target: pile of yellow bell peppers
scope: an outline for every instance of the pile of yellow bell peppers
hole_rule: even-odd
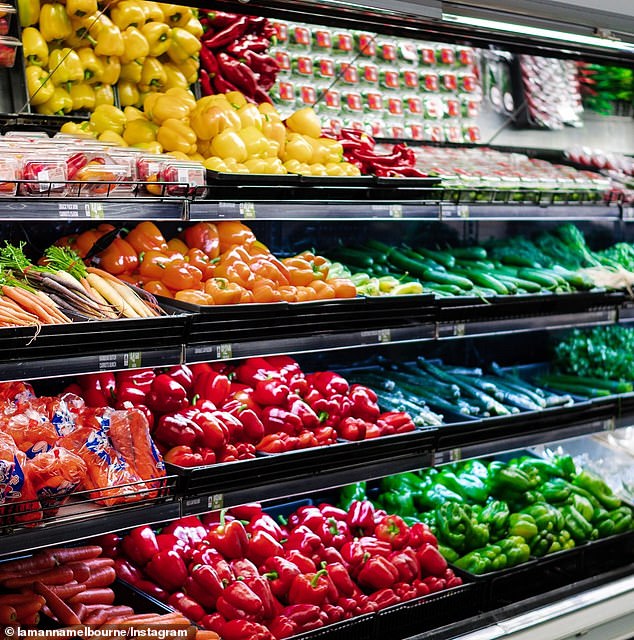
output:
[[[118,90],[119,105],[141,107],[148,94],[175,88],[188,89],[198,78],[200,39],[203,29],[194,11],[189,8],[146,0],[114,0],[108,3],[108,9],[101,14],[97,0],[56,0],[40,4],[40,0],[17,0],[22,32],[23,51],[26,63],[26,80],[31,104],[37,112],[48,115],[76,112],[92,112],[99,105],[113,105]]]
[[[200,162],[208,169],[220,172],[264,174],[280,174],[293,173],[318,176],[355,176],[361,173],[356,166],[344,161],[342,144],[338,141],[322,136],[319,118],[311,108],[299,109],[283,122],[274,106],[268,103],[258,105],[248,102],[242,94],[237,92],[207,96],[196,101],[191,92],[180,88],[172,88],[165,92],[156,92],[146,96],[141,110],[128,106],[123,111],[108,105],[98,107],[87,123],[67,123],[61,128],[64,133],[91,135],[103,140],[144,149],[151,153],[168,153],[180,159]]]

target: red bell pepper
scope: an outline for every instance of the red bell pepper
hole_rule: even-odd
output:
[[[231,508],[228,512],[229,515],[239,520],[248,521],[249,523],[253,520],[263,516],[262,505],[256,501],[251,503],[247,503]]]
[[[206,630],[214,631],[219,635],[220,632],[227,623],[227,622],[222,615],[216,612],[205,616],[198,622],[199,626]]]
[[[193,422],[200,428],[201,434],[197,442],[200,446],[216,450],[222,449],[230,440],[229,430],[223,420],[217,415],[222,412],[202,412],[195,408],[187,410]]]
[[[143,567],[151,560],[154,555],[160,551],[156,536],[153,530],[148,526],[142,526],[134,529],[122,540],[122,549],[125,555],[138,567]]]
[[[118,578],[133,585],[139,580],[143,579],[143,573],[139,568],[131,564],[129,561],[122,558],[116,558],[114,566]]]
[[[224,589],[224,585],[223,581],[213,567],[208,565],[194,565],[190,570],[190,577],[199,589],[209,595],[214,600],[221,595]]]
[[[303,428],[310,430],[318,428],[320,425],[320,421],[318,416],[312,408],[298,395],[292,393],[287,396],[287,409],[293,414],[298,416],[301,420]]]
[[[293,604],[286,607],[280,612],[280,616],[285,616],[296,624],[299,632],[309,631],[324,626],[326,616],[322,617],[322,609],[317,605],[305,603]]]
[[[248,549],[248,536],[243,524],[239,520],[234,520],[227,522],[225,516],[225,510],[221,511],[220,523],[209,531],[207,538],[212,545],[227,559],[244,558]]]
[[[396,594],[401,602],[411,600],[417,597],[417,591],[415,586],[409,583],[405,582],[399,582],[394,585],[393,589]]]
[[[447,568],[447,563],[445,559],[436,547],[431,544],[425,544],[416,551],[416,556],[419,562],[421,570],[421,574],[425,576],[429,575],[434,576],[443,576]]]
[[[234,619],[227,622],[221,628],[220,633],[223,640],[274,640],[270,632],[264,625],[247,620]]]
[[[113,373],[100,373],[96,374],[88,374],[77,377],[77,381],[82,389],[82,395],[88,407],[103,407],[115,405],[116,397],[116,380]]]
[[[330,604],[325,604],[322,608],[327,617],[327,623],[332,624],[338,622],[344,618],[344,612],[343,608],[336,605]]]
[[[399,603],[400,599],[393,589],[387,588],[382,588],[374,593],[369,597],[369,601],[375,604],[377,609],[382,609]]]
[[[265,432],[262,422],[257,413],[252,409],[238,400],[230,400],[222,406],[222,411],[227,413],[233,416],[239,420],[242,426],[242,435],[247,441],[254,444],[260,441]]]
[[[371,389],[363,385],[357,384],[353,384],[348,395],[352,402],[352,417],[360,418],[368,422],[375,422],[379,417],[381,412],[377,403],[377,397],[375,392]]]
[[[154,370],[150,368],[143,369],[119,371],[115,373],[115,375],[118,391],[121,387],[121,385],[127,383],[139,389],[146,394],[150,391],[152,383],[156,376]]]
[[[162,529],[161,533],[166,534],[172,534],[177,538],[188,545],[192,547],[206,538],[207,531],[200,520],[197,516],[185,516],[171,523]]]
[[[192,392],[195,399],[211,400],[216,406],[220,406],[226,401],[229,396],[231,384],[227,376],[214,370],[200,373],[194,377]]]
[[[283,551],[282,545],[268,533],[264,531],[257,531],[252,536],[248,544],[247,558],[258,565],[265,561],[268,557],[280,555]]]
[[[326,569],[330,578],[337,589],[340,597],[342,596],[349,597],[358,593],[359,589],[353,581],[348,571],[342,563],[331,563],[326,565]]]
[[[340,552],[334,546],[322,546],[317,551],[312,558],[316,566],[324,565],[322,563],[340,563],[344,564],[344,559]]]
[[[173,608],[179,611],[188,618],[194,622],[197,622],[203,618],[206,614],[205,609],[197,602],[183,592],[175,592],[168,598],[168,604]]]
[[[327,503],[319,503],[318,508],[321,512],[326,518],[333,518],[339,521],[346,521],[347,515],[347,511],[334,506]]]
[[[268,627],[273,636],[278,640],[284,640],[285,638],[289,638],[299,633],[298,625],[292,620],[286,616],[280,615],[274,618],[268,625]]]
[[[170,447],[186,446],[191,447],[200,442],[203,437],[203,431],[199,425],[189,416],[193,415],[190,410],[184,410],[188,413],[180,412],[168,413],[161,416],[158,421],[153,436],[162,443]]]
[[[283,381],[278,378],[259,380],[255,384],[253,396],[254,401],[263,406],[281,406],[285,404],[290,393],[290,389]]]
[[[174,380],[180,384],[189,392],[192,390],[194,381],[194,375],[191,369],[186,364],[174,366],[168,369],[166,373]]]
[[[123,403],[128,402],[133,406],[137,406],[140,404],[144,404],[146,400],[146,392],[132,382],[130,381],[119,381],[117,384],[116,399],[117,406],[123,405]]]
[[[414,550],[410,548],[406,548],[398,551],[394,551],[388,558],[398,571],[399,575],[399,580],[405,582],[410,583],[415,579],[420,578],[420,564]]]
[[[191,546],[187,543],[170,533],[162,533],[156,536],[156,540],[160,551],[169,550],[173,550],[180,554],[185,559],[189,559],[192,551]]]
[[[373,504],[367,499],[362,501],[353,501],[350,506],[347,515],[346,522],[350,530],[353,535],[359,533],[363,535],[373,534],[375,529],[375,512]]]
[[[117,558],[120,554],[121,536],[114,534],[104,534],[99,536],[94,540],[94,544],[101,546],[103,550],[102,555],[106,557]]]
[[[198,582],[190,575],[187,579],[184,586],[184,592],[190,597],[201,605],[206,609],[214,609],[218,598],[210,592],[202,588]]]
[[[422,597],[428,595],[430,592],[430,590],[426,583],[419,579],[413,580],[412,586],[416,589],[417,597]]]
[[[195,467],[211,463],[205,463],[203,456],[199,453],[194,453],[191,447],[183,445],[173,447],[164,454],[164,460],[169,463],[184,467]]]
[[[361,586],[373,589],[382,589],[390,587],[399,580],[399,573],[395,566],[386,558],[381,556],[374,556],[367,560],[362,566],[357,577],[357,581]]]
[[[302,573],[316,572],[316,566],[313,560],[297,549],[290,549],[285,547],[284,558],[292,562],[299,568]]]
[[[307,555],[314,553],[318,548],[322,546],[322,542],[321,538],[305,525],[297,525],[289,534],[287,541],[284,546],[285,550],[295,549]]]
[[[178,411],[187,405],[187,393],[184,387],[179,383],[166,374],[160,374],[153,381],[149,392],[147,396],[147,404],[153,410],[163,414]]]
[[[367,430],[367,428],[372,425],[360,418],[355,418],[350,416],[338,423],[337,430],[341,438],[352,441],[357,441],[365,439]]]
[[[192,564],[202,564],[205,566],[210,566],[216,573],[223,585],[230,583],[236,579],[230,564],[224,558],[220,553],[208,545],[208,541],[202,541],[192,555]]]
[[[326,577],[328,572],[323,569],[313,573],[302,574],[294,578],[289,590],[288,597],[289,604],[306,604],[321,605],[326,599],[329,589],[329,583]]]
[[[433,593],[442,590],[446,588],[446,579],[434,576],[428,576],[424,578],[423,577],[422,582],[428,586],[430,593]]]
[[[278,598],[282,598],[286,599],[287,595],[294,578],[302,573],[296,564],[282,557],[276,556],[272,556],[267,559],[262,566],[263,576],[269,580],[272,593]]]
[[[306,376],[308,383],[320,392],[324,397],[329,398],[336,394],[346,395],[350,387],[346,379],[332,371],[326,371],[322,372],[316,372]]]
[[[260,516],[250,521],[248,525],[246,526],[247,532],[253,536],[259,531],[262,531],[267,533],[277,541],[280,542],[286,535],[278,523],[269,515],[263,512]],[[233,508],[230,512],[233,513]]]
[[[256,619],[261,619],[263,605],[262,601],[245,582],[236,580],[225,587],[221,595],[217,600],[216,605],[217,611],[228,620],[245,618],[252,615]]]
[[[145,571],[149,577],[162,587],[168,591],[173,592],[183,587],[188,576],[186,565],[180,555],[174,551],[161,551],[156,554],[145,567]]]
[[[415,549],[427,543],[437,547],[438,543],[437,539],[428,526],[423,523],[415,523],[410,528],[410,536],[409,545]]]
[[[246,558],[240,558],[232,561],[231,564],[231,568],[237,580],[248,578],[246,577],[256,577],[260,575],[255,564],[250,560]]]
[[[389,515],[382,518],[375,527],[374,534],[377,539],[390,543],[393,549],[400,549],[407,545],[409,541],[409,527],[399,515]]]
[[[289,411],[278,406],[266,406],[262,412],[262,423],[267,434],[275,434],[281,432],[294,436],[302,430],[302,421],[300,417],[294,414]]]
[[[450,588],[461,585],[463,581],[460,577],[456,576],[452,569],[447,568],[443,577],[445,579],[447,588]]]
[[[377,421],[378,426],[387,434],[399,434],[414,431],[416,427],[411,417],[405,412],[388,412],[382,413]]]
[[[262,602],[262,609],[261,614],[264,620],[269,620],[276,616],[279,611],[282,607],[274,596],[268,580],[261,576],[256,574],[255,576],[249,576],[244,579],[244,583],[259,597]]]

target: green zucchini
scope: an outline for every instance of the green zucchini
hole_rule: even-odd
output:
[[[571,285],[577,289],[584,290],[588,290],[594,288],[595,286],[591,279],[585,275],[577,272],[566,269],[559,265],[554,265],[551,270],[562,277]]]
[[[496,293],[500,295],[508,295],[509,292],[506,286],[494,277],[482,271],[475,269],[455,269],[454,272],[459,275],[468,278],[478,285],[491,289]]]
[[[459,247],[450,249],[451,254],[457,259],[476,260],[483,260],[487,259],[488,255],[487,251],[483,247],[473,246],[471,247]]]
[[[525,292],[532,293],[538,293],[542,291],[542,287],[536,282],[504,274],[498,274],[496,270],[493,275],[506,285],[509,282],[513,283],[518,290],[522,288]]]
[[[467,279],[435,269],[431,269],[425,264],[411,258],[399,250],[393,250],[389,257],[389,261],[395,266],[426,281],[429,280],[443,284],[452,284],[467,290],[473,287],[473,283]]]
[[[456,261],[453,255],[448,252],[440,251],[436,251],[420,247],[418,247],[414,250],[422,256],[434,261],[448,269],[452,268],[455,264]]]
[[[549,290],[555,290],[560,284],[557,279],[546,274],[540,270],[522,268],[517,273],[518,277],[527,280],[532,281]]]
[[[586,397],[606,397],[612,395],[611,391],[605,388],[601,388],[589,387],[579,384],[560,383],[556,381],[547,380],[546,378],[540,378],[539,383],[557,390],[561,390],[581,396]]]
[[[374,259],[367,253],[363,251],[346,247],[339,247],[334,250],[331,253],[335,258],[347,264],[359,266],[365,269],[371,268],[374,264]]]
[[[459,287],[455,285],[447,284],[442,284],[430,282],[429,283],[425,283],[425,287],[433,292],[437,292],[451,296],[458,296],[464,294],[464,290]]]

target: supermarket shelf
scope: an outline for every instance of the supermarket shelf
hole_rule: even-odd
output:
[[[172,498],[171,501],[158,504],[140,504],[135,506],[108,509],[95,507],[91,514],[82,509],[76,519],[68,518],[39,527],[18,530],[14,532],[0,535],[0,557],[50,546],[66,544],[104,534],[148,524],[154,524],[178,518],[180,514],[180,503]]]
[[[524,220],[592,220],[598,219],[611,220],[618,220],[621,216],[621,208],[616,204],[573,203],[567,204],[536,204],[527,202],[522,204],[510,203],[464,203],[460,204],[446,203],[440,203],[440,216],[443,221],[460,219],[479,220],[505,220],[517,218]]]
[[[68,197],[59,199],[44,197],[30,197],[0,198],[0,219],[10,221],[70,220],[111,219],[133,220],[160,219],[180,220],[186,218],[186,201],[182,199],[140,198],[120,198],[113,196],[101,199],[86,196],[80,198]]]
[[[226,343],[211,343],[189,344],[185,347],[185,362],[190,364],[200,362],[257,356],[266,356],[282,354],[290,355],[334,350],[390,343],[402,343],[433,339],[435,335],[435,324],[431,322],[414,326],[364,330],[353,332],[316,334],[297,337],[263,339],[261,340]],[[284,330],[278,327],[276,336]]]
[[[183,514],[195,514],[252,501],[264,501],[295,496],[314,491],[321,491],[342,485],[423,467],[430,466],[434,429],[427,429],[405,434],[355,442],[348,442],[279,454],[265,455],[251,460],[191,469],[184,469],[168,464],[168,472],[181,474],[177,490],[185,495],[183,502]]]
[[[106,350],[106,352],[98,355],[87,355],[63,356],[30,360],[11,360],[4,362],[0,362],[0,381],[21,380],[30,380],[42,378],[60,377],[105,371],[110,371],[122,369],[133,369],[143,367],[160,367],[178,365],[182,360],[182,347],[168,349],[118,352]]]

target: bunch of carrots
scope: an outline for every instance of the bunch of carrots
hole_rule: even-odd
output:
[[[153,297],[142,291],[137,292],[129,284],[100,269],[86,266],[78,255],[68,248],[50,247],[40,265],[35,265],[25,256],[22,243],[17,247],[6,242],[0,253],[0,326],[37,326],[45,324],[63,324],[78,320],[101,320],[122,317],[154,317],[163,313]]]
[[[111,586],[116,579],[115,560],[102,556],[103,548],[98,545],[67,548],[51,548],[29,557],[3,563],[0,569],[0,624],[18,626],[39,626],[42,615],[57,623],[69,628],[68,638],[82,636],[81,629],[85,624],[94,630],[106,625],[110,632],[114,629],[122,630],[155,628],[186,629],[188,633],[178,636],[198,640],[219,640],[219,636],[212,632],[199,632],[181,613],[161,614],[136,614],[131,606],[115,604],[116,595]]]
[[[199,305],[217,305],[245,303],[295,302],[356,297],[356,288],[350,279],[329,277],[329,262],[324,258],[308,252],[279,260],[258,240],[250,228],[238,221],[200,222],[185,228],[178,236],[167,241],[158,227],[153,222],[143,221],[123,237],[115,230],[109,246],[93,258],[101,269],[153,294]],[[114,230],[106,224],[77,235],[63,238],[56,244],[70,247],[82,257],[87,255],[95,243]]]

